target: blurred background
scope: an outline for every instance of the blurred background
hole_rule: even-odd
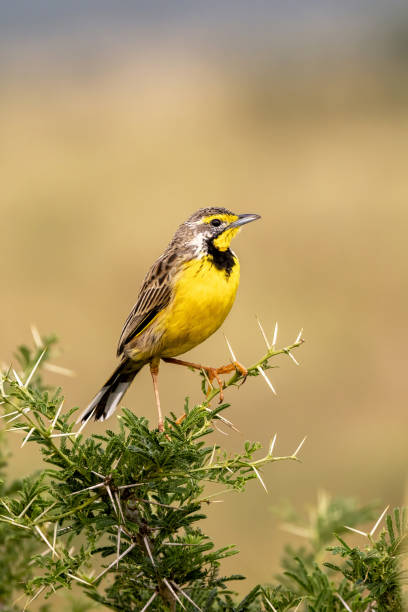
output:
[[[208,530],[218,546],[236,543],[242,554],[226,562],[223,571],[247,575],[246,591],[257,582],[271,580],[284,545],[292,537],[281,531],[271,508],[287,499],[300,509],[313,503],[322,488],[334,495],[356,496],[363,502],[379,499],[379,507],[404,502],[407,471],[407,377],[406,370],[408,174],[408,9],[407,2],[366,0],[339,3],[308,0],[281,2],[91,2],[27,1],[0,4],[0,131],[2,294],[0,310],[1,360],[10,363],[16,344],[31,343],[30,323],[44,333],[57,332],[64,352],[56,363],[76,371],[73,379],[49,373],[49,383],[65,387],[66,407],[85,406],[114,368],[117,339],[148,267],[163,250],[178,225],[197,208],[211,204],[263,215],[261,221],[245,228],[234,245],[242,264],[242,282],[236,303],[223,329],[240,361],[249,365],[263,354],[264,345],[254,317],[257,313],[271,337],[276,319],[279,323],[278,345],[291,343],[302,326],[307,343],[297,351],[300,368],[287,357],[277,359],[280,368],[269,372],[279,394],[275,398],[260,377],[226,393],[232,404],[228,415],[241,432],[212,438],[233,453],[248,438],[267,444],[276,431],[278,454],[291,454],[305,434],[309,437],[301,452],[302,463],[275,464],[263,473],[269,495],[254,481],[246,494],[225,496],[224,503],[210,507]],[[200,400],[199,378],[187,370],[163,364],[160,383],[164,411],[181,413],[184,395]],[[123,404],[155,421],[156,415],[149,371],[141,372]],[[230,359],[221,331],[188,355],[191,359],[218,366]],[[12,459],[13,476],[24,475],[41,462],[28,445]],[[90,425],[89,431],[102,431],[105,426]],[[108,424],[116,428],[116,416]]]

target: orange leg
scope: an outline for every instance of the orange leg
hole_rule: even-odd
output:
[[[159,421],[158,424],[158,428],[159,432],[163,432],[164,430],[163,418],[161,410],[160,400],[158,386],[158,380],[159,364],[160,360],[155,359],[150,362],[150,368],[153,384],[154,389]]]
[[[236,361],[235,361],[230,364],[217,368],[216,370],[218,374],[224,374],[229,373],[235,370],[239,372],[243,377],[243,381],[244,383],[248,375],[248,371],[240,362]]]
[[[223,383],[219,376],[221,374],[225,374],[237,370],[241,373],[245,380],[247,376],[248,372],[243,365],[236,361],[230,364],[216,368],[205,366],[203,365],[174,358],[162,358],[165,362],[188,367],[195,369],[202,370],[207,374],[210,385],[215,378],[219,386],[220,396],[219,401],[221,404],[224,398],[223,393]]]

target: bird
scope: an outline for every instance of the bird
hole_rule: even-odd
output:
[[[158,415],[158,431],[164,431],[158,384],[159,362],[162,361],[204,370],[212,381],[215,377],[223,390],[218,374],[230,372],[236,369],[245,375],[245,368],[237,362],[218,368],[213,368],[175,358],[187,352],[204,341],[220,327],[229,313],[234,302],[240,279],[240,264],[237,256],[230,248],[231,241],[244,225],[260,218],[258,214],[236,214],[223,207],[211,206],[198,210],[179,226],[172,239],[163,253],[153,264],[146,275],[138,295],[137,300],[124,325],[119,340],[117,351],[120,363],[78,419],[86,424],[92,417],[102,422],[113,414],[136,375],[145,365],[149,364],[152,378]]]

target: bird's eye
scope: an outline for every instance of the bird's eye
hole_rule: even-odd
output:
[[[222,221],[221,220],[216,218],[211,221],[211,225],[215,227],[219,227],[222,223]]]

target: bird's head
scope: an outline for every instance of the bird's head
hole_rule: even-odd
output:
[[[229,249],[232,240],[240,230],[243,225],[260,218],[258,214],[242,214],[238,215],[222,207],[211,207],[201,209],[196,212],[183,224],[187,230],[186,242],[201,251],[210,245],[220,251],[225,251]]]

